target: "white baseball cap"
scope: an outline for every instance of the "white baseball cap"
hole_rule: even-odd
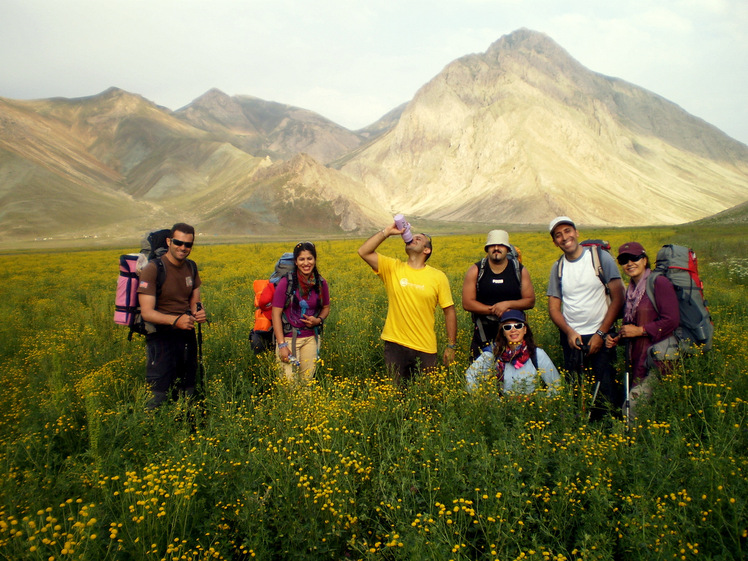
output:
[[[555,218],[550,222],[549,231],[552,237],[555,227],[561,224],[568,224],[576,229],[576,226],[573,220],[566,216],[559,216]]]

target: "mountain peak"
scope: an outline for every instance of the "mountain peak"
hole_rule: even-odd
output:
[[[375,194],[408,214],[450,220],[498,220],[510,222],[541,223],[557,214],[569,214],[588,224],[676,223],[723,209],[745,199],[748,150],[671,103],[643,89],[585,68],[547,35],[522,28],[495,41],[484,54],[472,54],[456,60],[420,89],[407,107],[392,134],[385,135],[346,161],[340,168]],[[623,205],[619,193],[630,193]],[[660,208],[655,218],[651,206]]]
[[[132,93],[117,87],[112,86],[96,95],[80,98],[77,99],[84,100],[111,101],[137,101],[147,103],[151,105],[155,105],[154,103],[141,96],[142,95]]]
[[[485,52],[467,55],[450,63],[408,102],[370,128],[354,133],[309,110],[244,95],[230,96],[214,87],[177,112],[162,108],[138,95],[113,87],[89,98],[0,103],[0,175],[10,179],[11,203],[21,211],[0,221],[0,237],[101,228],[140,216],[143,222],[177,211],[215,232],[268,234],[279,230],[346,232],[388,219],[392,211],[437,221],[546,224],[553,215],[568,214],[583,224],[675,224],[716,213],[748,199],[748,148],[659,96],[637,86],[587,69],[544,33],[521,28],[494,41]],[[65,200],[70,213],[47,202]]]
[[[549,49],[564,51],[553,39],[543,33],[525,28],[521,28],[513,32],[502,36],[489,47],[488,52],[500,49],[505,50],[524,50],[522,49],[541,51],[546,51]]]
[[[560,72],[569,75],[575,75],[575,79],[584,82],[588,81],[589,77],[597,74],[584,67],[564,49],[546,34],[524,28],[503,36],[489,47],[483,57],[489,62],[497,61],[501,66],[505,59],[513,60],[523,66],[528,65],[537,68],[546,74],[553,76]]]
[[[211,105],[215,103],[224,104],[232,102],[233,98],[218,88],[212,88],[188,104],[192,106],[199,105]]]

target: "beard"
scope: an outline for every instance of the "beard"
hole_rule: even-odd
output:
[[[503,262],[506,257],[506,255],[501,253],[496,252],[493,252],[489,253],[489,260],[494,263],[497,264]]]

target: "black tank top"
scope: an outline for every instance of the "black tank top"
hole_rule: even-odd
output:
[[[508,258],[506,268],[500,274],[494,274],[487,262],[485,266],[484,272],[478,283],[477,290],[477,300],[481,303],[488,305],[492,305],[498,302],[510,300],[517,300],[521,298],[521,285],[517,278],[514,262]],[[480,260],[476,264],[480,270]]]

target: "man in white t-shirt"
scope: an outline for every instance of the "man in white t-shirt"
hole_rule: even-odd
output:
[[[584,370],[591,370],[594,386],[599,382],[599,395],[608,400],[608,404],[598,398],[599,407],[593,408],[592,419],[599,419],[605,412],[605,405],[617,407],[620,393],[615,384],[615,374],[616,348],[607,348],[604,342],[620,313],[624,302],[624,287],[614,259],[605,251],[599,251],[602,278],[597,274],[592,253],[596,249],[583,247],[579,242],[579,233],[570,217],[560,216],[551,221],[549,229],[554,244],[563,251],[562,276],[558,271],[560,261],[556,261],[552,267],[547,291],[549,315],[560,331],[560,339],[564,355],[564,365],[569,374],[576,373],[579,377]]]

